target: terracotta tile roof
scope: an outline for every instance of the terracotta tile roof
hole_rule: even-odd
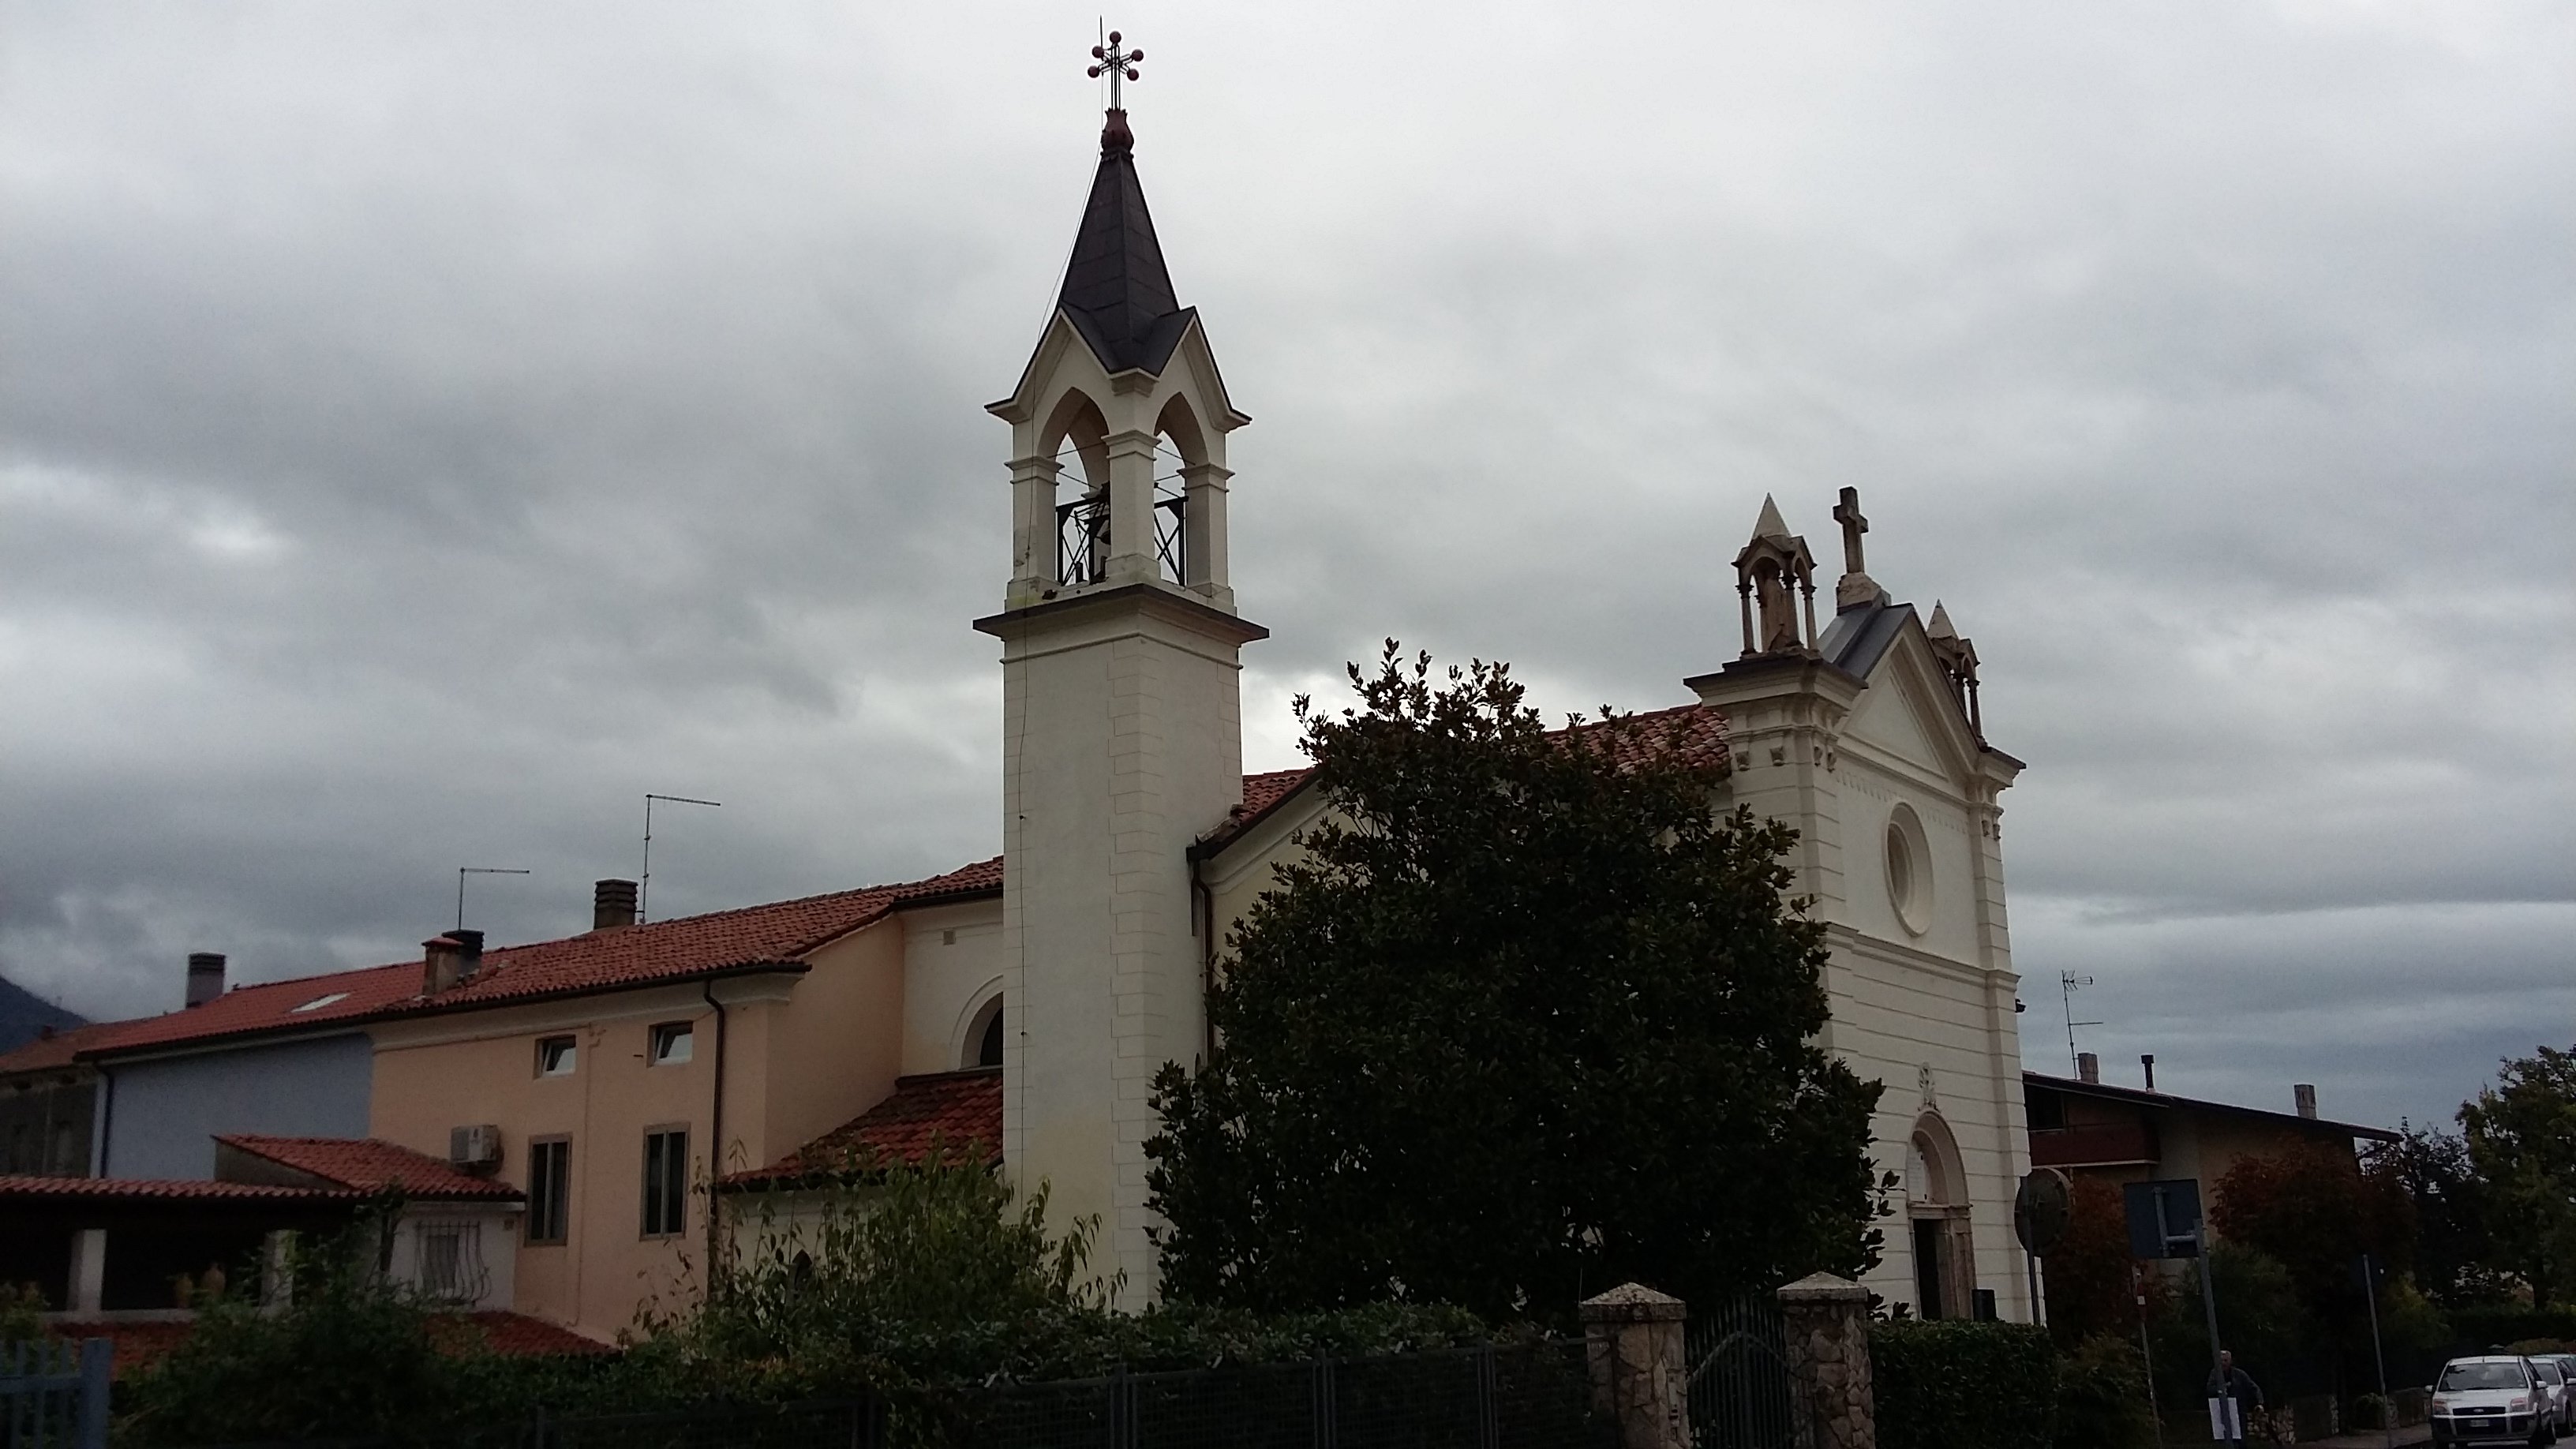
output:
[[[501,1354],[517,1356],[601,1355],[617,1351],[612,1347],[562,1327],[521,1314],[493,1311],[438,1315],[432,1331],[442,1350],[458,1354],[479,1346]],[[67,1341],[106,1337],[113,1344],[112,1377],[121,1379],[166,1357],[195,1330],[190,1318],[141,1321],[101,1321],[59,1320],[47,1324],[47,1333]]]
[[[523,1195],[504,1182],[469,1175],[430,1155],[374,1139],[301,1138],[252,1135],[218,1135],[214,1140],[314,1178],[325,1185],[370,1193],[396,1188],[409,1197],[426,1199],[516,1201]]]
[[[556,1324],[523,1314],[503,1311],[482,1311],[441,1316],[439,1326],[450,1331],[439,1334],[443,1347],[455,1352],[468,1346],[466,1334],[469,1329],[485,1348],[497,1353],[516,1356],[604,1355],[618,1351],[613,1347]]]
[[[1624,765],[1638,762],[1670,741],[1685,762],[1727,771],[1730,766],[1723,715],[1699,703],[1632,715],[1629,720],[1640,728],[1616,737],[1615,759]],[[1312,767],[1245,776],[1243,802],[1230,813],[1226,821],[1202,838],[1196,850],[1203,857],[1223,848],[1298,792],[1315,773]],[[1604,727],[1595,722],[1551,734],[1593,734]]]
[[[87,1027],[0,1056],[0,1075],[68,1064],[75,1059],[174,1045],[372,1021],[688,979],[729,970],[786,964],[905,906],[996,892],[1001,884],[999,857],[924,880],[810,897],[485,951],[475,976],[433,998],[421,996],[422,968],[417,961],[235,988],[202,1005],[147,1018]]]
[[[976,1149],[988,1161],[999,1163],[1002,1119],[1002,1074],[998,1067],[899,1078],[894,1093],[858,1117],[766,1167],[730,1174],[720,1184],[727,1188],[778,1186],[828,1176],[880,1161],[920,1163],[936,1143],[952,1149]]]
[[[174,1200],[204,1200],[310,1202],[360,1201],[366,1194],[347,1188],[308,1187],[193,1180],[0,1176],[0,1201],[33,1199],[103,1201]]]
[[[107,1022],[89,1024],[33,1039],[0,1056],[0,1074],[57,1069],[72,1066],[78,1052],[91,1044],[105,1039],[116,1028],[126,1023]]]

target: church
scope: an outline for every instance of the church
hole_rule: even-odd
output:
[[[443,1183],[472,1208],[429,1212],[411,1227],[426,1292],[460,1304],[517,1311],[603,1340],[633,1323],[638,1303],[693,1295],[728,1233],[813,1184],[845,1148],[915,1154],[934,1139],[982,1142],[1013,1183],[1048,1186],[1056,1218],[1100,1216],[1104,1270],[1124,1273],[1131,1307],[1157,1284],[1144,1145],[1158,1130],[1149,1083],[1163,1063],[1201,1060],[1220,945],[1326,805],[1301,771],[1243,774],[1239,667],[1268,631],[1240,614],[1232,581],[1230,440],[1252,420],[1228,392],[1207,325],[1176,293],[1140,184],[1126,115],[1113,101],[1059,299],[1011,393],[988,409],[1008,427],[1008,560],[997,611],[972,623],[997,643],[1004,688],[1002,855],[927,879],[665,921],[642,921],[632,881],[600,881],[585,932],[487,952],[478,931],[441,931],[413,962],[225,989],[223,955],[192,955],[183,1010],[71,1031],[0,1058],[0,1087],[62,1144],[60,1174],[105,1179],[83,1202],[183,1209],[232,1179],[324,1208],[381,1179]],[[1976,652],[1937,605],[1927,620],[1866,572],[1861,500],[1847,487],[1834,508],[1844,565],[1819,611],[1815,556],[1768,498],[1735,562],[1737,600],[1710,599],[1711,638],[1741,630],[1735,658],[1677,660],[1673,720],[1727,770],[1713,809],[1745,805],[1797,828],[1796,888],[1829,931],[1827,1049],[1884,1089],[1873,1130],[1876,1166],[1904,1184],[1873,1291],[1926,1315],[2032,1319],[2031,1277],[2011,1230],[2013,1192],[2029,1165],[1997,802],[2022,766],[1984,739]],[[15,1271],[74,1308],[168,1307],[148,1295],[214,1249],[193,1217],[165,1235],[49,1216]]]
[[[1101,1213],[1117,1263],[1135,1283],[1154,1281],[1143,1145],[1157,1130],[1147,1083],[1164,1061],[1191,1062],[1204,1048],[1202,993],[1220,943],[1324,804],[1291,776],[1241,776],[1240,653],[1268,633],[1238,613],[1230,575],[1228,439],[1250,421],[1227,391],[1203,319],[1179,302],[1147,212],[1124,111],[1113,108],[1060,300],[1012,394],[989,409],[1011,426],[1011,569],[1001,611],[975,624],[1003,645],[1005,810],[1000,949],[1005,985],[1003,1156],[1015,1178],[1047,1181],[1068,1210]],[[1829,1050],[1885,1087],[1876,1132],[1880,1165],[1907,1185],[1876,1292],[1934,1314],[1964,1316],[1987,1290],[2005,1317],[2029,1319],[2029,1289],[2009,1210],[2027,1159],[1997,800],[2022,766],[1983,739],[1975,650],[1937,607],[1927,622],[1865,572],[1859,499],[1841,490],[1844,565],[1820,628],[1813,556],[1768,498],[1736,564],[1742,654],[1684,680],[1731,767],[1718,809],[1743,804],[1799,829],[1795,872],[1831,939]]]

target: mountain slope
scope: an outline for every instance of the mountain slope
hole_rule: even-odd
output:
[[[41,1028],[49,1026],[61,1030],[85,1024],[85,1018],[55,1005],[5,979],[0,977],[0,1051],[7,1051],[37,1037]]]

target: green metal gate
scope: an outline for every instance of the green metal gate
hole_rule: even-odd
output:
[[[1793,1449],[1792,1398],[1781,1315],[1777,1302],[1766,1293],[1709,1308],[1692,1305],[1685,1332],[1689,1413],[1694,1449]]]

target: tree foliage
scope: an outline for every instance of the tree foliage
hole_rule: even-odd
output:
[[[2401,1273],[2411,1265],[2414,1226],[2411,1200],[2397,1174],[2382,1168],[2364,1172],[2346,1145],[2300,1142],[2271,1154],[2240,1158],[2216,1184],[2210,1219],[2226,1239],[2264,1253],[2285,1268],[2307,1313],[2319,1324],[2338,1324],[2360,1308],[2360,1286],[2354,1269],[2365,1252],[2384,1268]]]
[[[1374,675],[1350,669],[1360,706],[1334,715],[1297,701],[1304,746],[1329,809],[1236,931],[1208,1006],[1220,1044],[1195,1076],[1169,1064],[1154,1084],[1165,1131],[1148,1145],[1167,1290],[1190,1299],[1272,1310],[1400,1300],[1453,1302],[1487,1315],[1564,1314],[1578,1297],[1633,1277],[1688,1297],[1722,1298],[1823,1268],[1853,1274],[1875,1259],[1868,1121],[1878,1093],[1815,1045],[1826,1019],[1823,931],[1788,900],[1790,829],[1710,806],[1721,766],[1694,761],[1678,736],[1622,716],[1550,734],[1501,664],[1433,672],[1427,654],[1406,664],[1391,642]]]
[[[2119,1186],[2089,1175],[2073,1179],[2068,1230],[2043,1258],[2048,1324],[2059,1346],[2071,1349],[2096,1336],[2133,1337],[2143,1320],[2136,1298],[2142,1287],[2149,1300],[2144,1313],[2148,1318],[2162,1311],[2167,1295],[2165,1276],[2152,1272],[2133,1276],[2123,1197]]]
[[[2493,1301],[2503,1296],[2503,1282],[2491,1264],[2495,1256],[2486,1226],[2481,1184],[2463,1136],[2417,1128],[2401,1120],[2399,1141],[2373,1144],[2363,1159],[2369,1171],[2388,1174],[2403,1188],[2411,1202],[2415,1225],[2414,1279],[2425,1294],[2438,1304],[2454,1306]]]
[[[2541,1046],[2531,1058],[2506,1059],[2495,1083],[2459,1109],[2468,1159],[2478,1173],[2487,1209],[2484,1219],[2494,1257],[2524,1281],[2536,1307],[2546,1307],[2576,1269],[2576,1052]]]

